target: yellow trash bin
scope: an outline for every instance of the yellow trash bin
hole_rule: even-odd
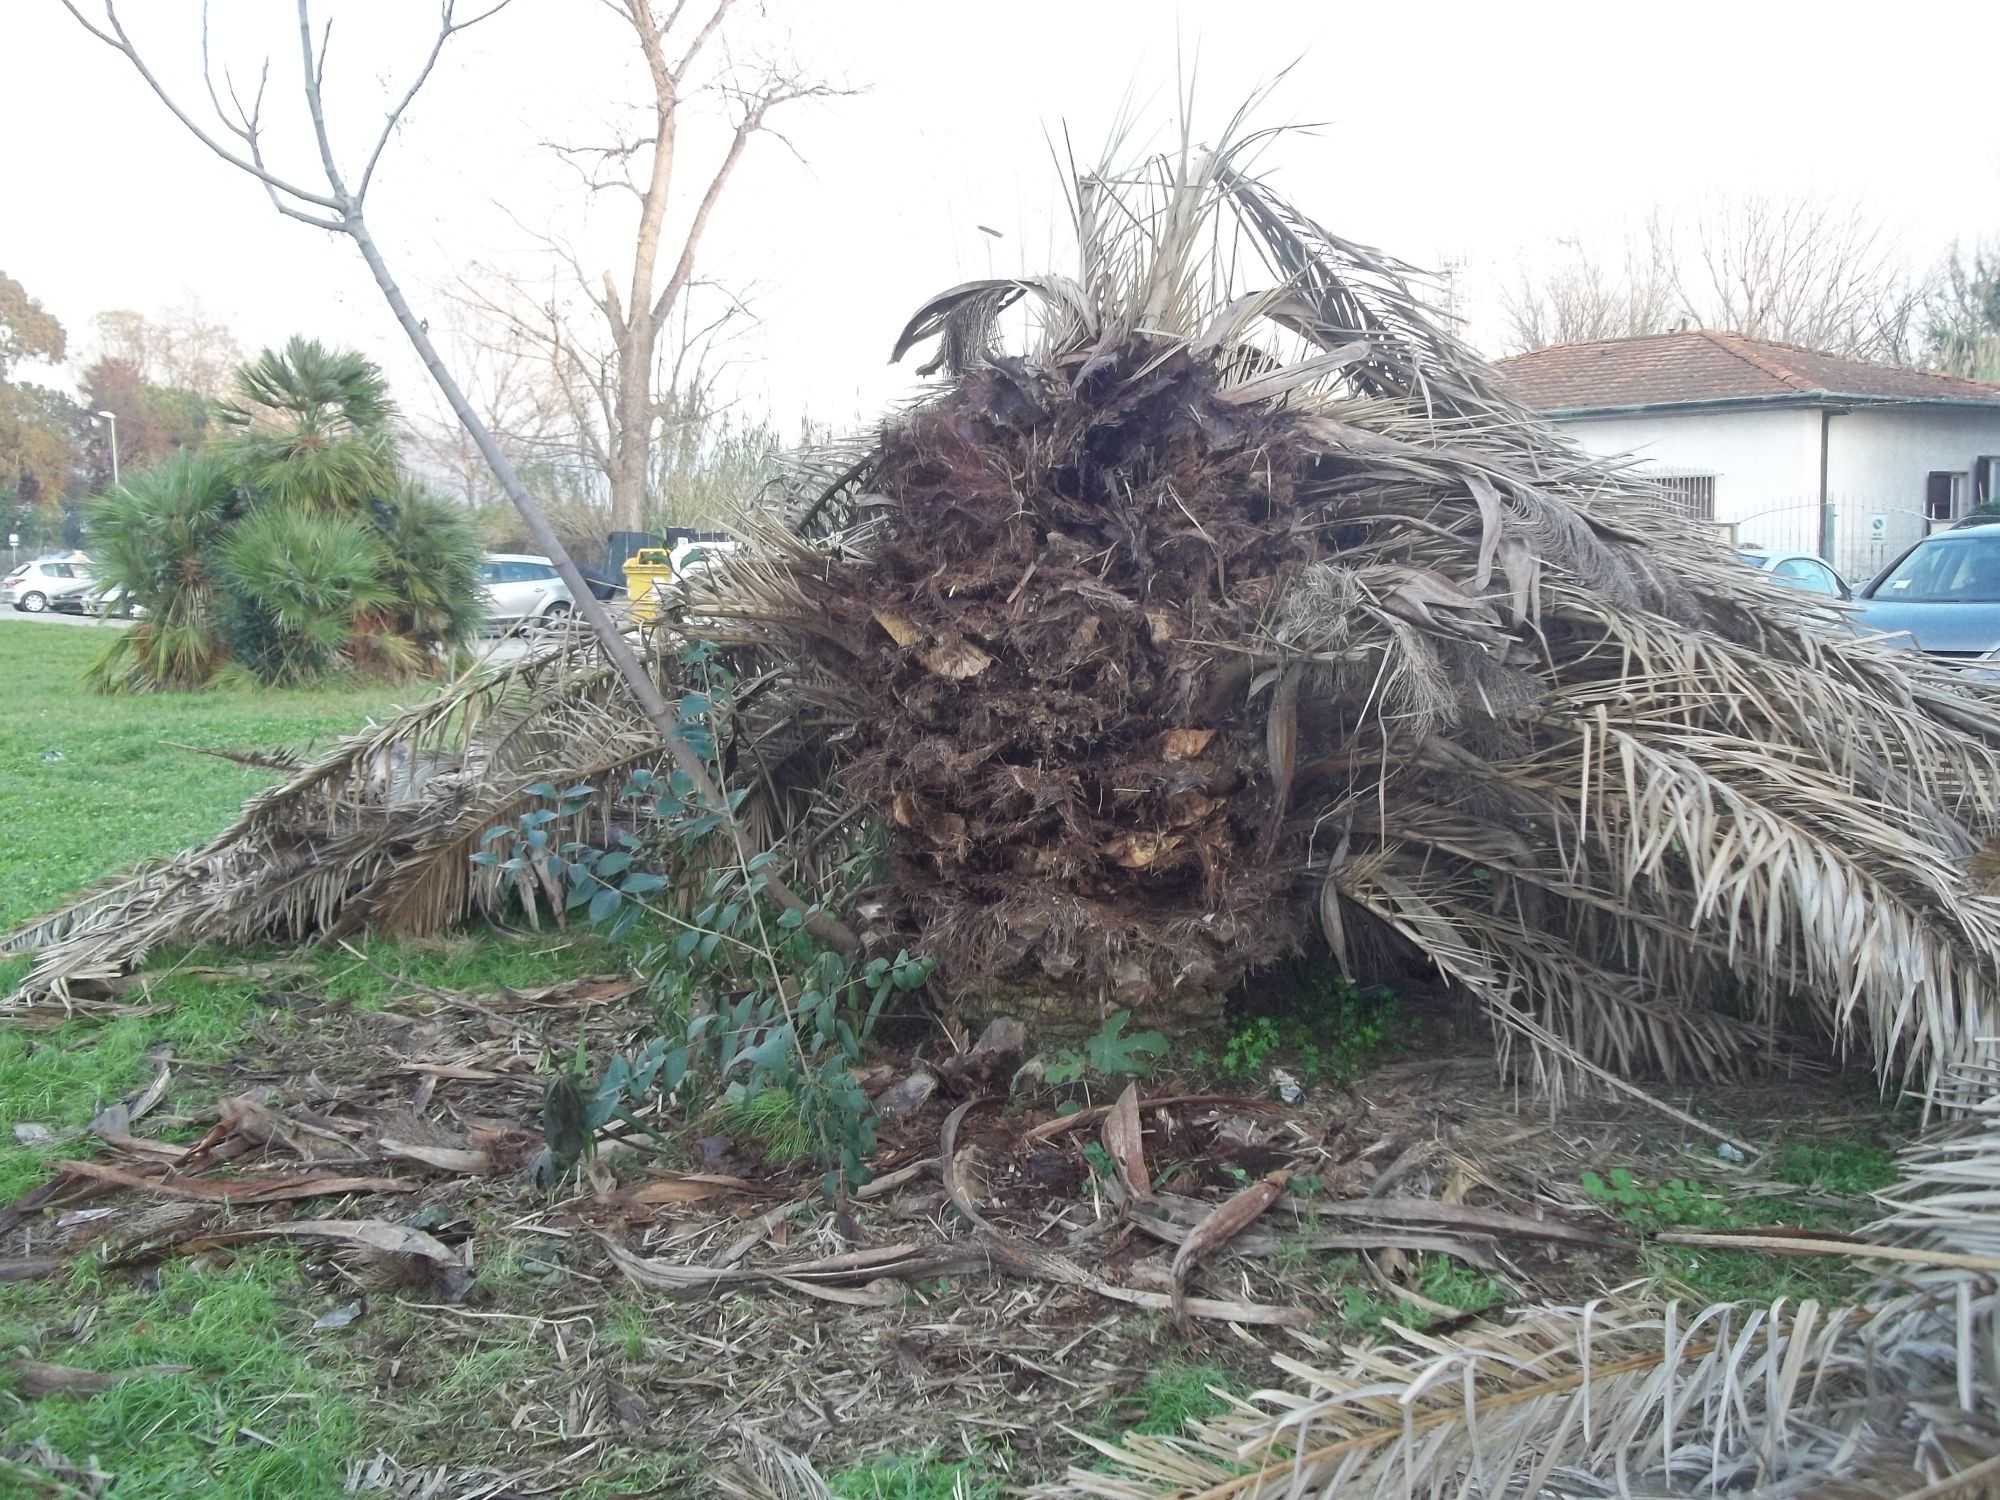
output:
[[[664,548],[641,548],[623,562],[623,568],[629,600],[630,619],[639,622],[649,622],[658,618],[661,608],[660,589],[673,577],[669,550]]]

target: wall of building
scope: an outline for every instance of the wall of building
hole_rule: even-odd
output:
[[[1818,552],[1821,414],[1816,408],[1783,408],[1566,420],[1561,425],[1590,451],[1608,456],[1632,456],[1644,472],[1715,474],[1714,517],[1718,523],[1733,523],[1738,544],[1775,551]],[[1835,565],[1856,582],[1865,581],[1926,532],[1925,481],[1931,471],[1969,472],[1977,456],[2000,454],[2000,411],[1904,406],[1859,409],[1833,418],[1828,437],[1828,496],[1835,512]]]
[[[1829,438],[1829,468],[1841,553],[1847,560],[1847,571],[1859,577],[1871,576],[1927,531],[1924,506],[1926,478],[1934,470],[1968,474],[1981,455],[2000,455],[2000,410],[1903,407],[1857,409],[1833,418]],[[1968,476],[1965,493],[1970,506],[1971,481]]]
[[[1819,414],[1813,410],[1783,408],[1568,420],[1560,424],[1590,451],[1608,456],[1632,456],[1642,470],[1715,475],[1714,519],[1738,525],[1738,540],[1745,545],[1765,545],[1765,533],[1788,535],[1801,497],[1817,497],[1819,478]]]

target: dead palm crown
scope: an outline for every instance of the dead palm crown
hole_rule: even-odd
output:
[[[1486,367],[1427,316],[1398,264],[1327,234],[1251,177],[1244,142],[1077,179],[1078,274],[969,283],[930,301],[896,347],[936,341],[944,385],[765,516],[657,651],[663,678],[692,633],[727,647],[739,677],[722,748],[756,845],[786,850],[804,883],[857,826],[888,827],[893,916],[969,1003],[1081,1014],[1120,1004],[1168,1018],[1201,1015],[1250,969],[1322,937],[1350,968],[1426,962],[1486,1007],[1504,1049],[1553,1092],[1580,1070],[1712,1076],[1744,1068],[1801,1020],[1868,1054],[1883,1077],[1992,1115],[1979,1048],[2000,1029],[2000,907],[1980,871],[2000,823],[2000,695],[1830,627],[1806,598],[1764,583],[1667,511],[1643,482],[1589,457],[1495,389]],[[1862,1310],[1597,1307],[1360,1357],[1181,1440],[1138,1441],[1124,1478],[1079,1476],[1078,1489],[1109,1494],[1678,1493],[1725,1485],[1803,1494],[1834,1474],[1896,1493],[1992,1452],[2000,1138],[1988,1118],[1916,1157],[1886,1236],[1915,1273]],[[168,943],[314,937],[364,927],[421,934],[540,887],[471,866],[481,835],[532,805],[536,782],[601,788],[600,816],[630,770],[659,762],[657,740],[584,640],[462,685],[295,772],[214,843],[103,889],[9,940],[41,951],[20,998],[63,995]]]

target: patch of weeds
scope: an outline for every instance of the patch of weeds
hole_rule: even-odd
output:
[[[1128,1430],[1134,1434],[1175,1436],[1184,1432],[1189,1422],[1208,1420],[1228,1409],[1228,1403],[1219,1391],[1240,1396],[1245,1389],[1242,1383],[1221,1367],[1210,1364],[1155,1370],[1140,1386],[1133,1396],[1144,1413]]]
[[[1394,993],[1378,986],[1359,986],[1324,962],[1294,965],[1287,971],[1283,994],[1267,1012],[1242,1017],[1225,1033],[1212,1064],[1224,1079],[1239,1083],[1260,1078],[1272,1064],[1283,1064],[1309,1086],[1350,1082],[1396,1050],[1409,1026],[1404,1010]],[[1211,1062],[1205,1051],[1195,1054],[1196,1066]]]
[[[1890,1186],[1897,1176],[1892,1152],[1872,1143],[1849,1141],[1822,1144],[1797,1142],[1781,1147],[1770,1164],[1771,1174],[1780,1181],[1819,1192],[1859,1198]]]
[[[890,1456],[839,1471],[827,1477],[827,1483],[837,1500],[999,1500],[1004,1487],[990,1467],[970,1458],[947,1462],[933,1455]]]
[[[1495,1278],[1447,1256],[1431,1256],[1426,1258],[1415,1289],[1428,1300],[1468,1313],[1480,1313],[1505,1300],[1509,1294],[1506,1287]]]
[[[1383,1325],[1388,1322],[1420,1331],[1433,1323],[1435,1315],[1414,1303],[1397,1296],[1371,1280],[1352,1257],[1343,1257],[1339,1264],[1352,1279],[1343,1279],[1337,1288],[1340,1304],[1338,1333],[1346,1342],[1372,1342],[1384,1336]],[[1505,1300],[1508,1294],[1502,1282],[1446,1256],[1431,1255],[1420,1258],[1412,1290],[1428,1301],[1469,1314],[1482,1313]]]
[[[1757,1250],[1649,1243],[1641,1254],[1647,1271],[1703,1300],[1769,1302],[1781,1296],[1840,1301],[1867,1283],[1868,1271],[1846,1259],[1776,1256]],[[1602,1176],[1590,1171],[1582,1175],[1583,1190],[1633,1227],[1648,1233],[1677,1229],[1704,1231],[1782,1226],[1803,1228],[1851,1226],[1861,1215],[1802,1204],[1787,1197],[1728,1198],[1687,1180],[1671,1179],[1650,1187],[1640,1182],[1629,1169],[1619,1167]],[[1840,1154],[1830,1158],[1809,1153],[1793,1157],[1790,1168],[1814,1185],[1830,1176],[1857,1179],[1871,1170],[1864,1156]]]
[[[1587,1196],[1613,1210],[1623,1221],[1643,1231],[1677,1227],[1711,1229],[1734,1227],[1754,1222],[1743,1203],[1706,1192],[1700,1185],[1683,1179],[1670,1179],[1650,1188],[1640,1183],[1629,1168],[1615,1167],[1605,1177],[1589,1170],[1582,1174],[1581,1185]]]
[[[289,1255],[273,1252],[241,1258],[220,1272],[177,1261],[163,1267],[157,1292],[136,1292],[103,1282],[81,1300],[95,1312],[72,1341],[42,1340],[36,1330],[75,1319],[79,1288],[55,1283],[9,1288],[0,1319],[0,1346],[33,1346],[37,1359],[107,1372],[157,1365],[188,1365],[185,1372],[139,1375],[96,1394],[0,1398],[0,1448],[15,1449],[39,1440],[78,1462],[90,1458],[117,1477],[112,1493],[122,1500],[162,1500],[194,1494],[247,1499],[282,1494],[293,1500],[340,1497],[347,1462],[357,1448],[360,1418],[352,1399],[331,1375],[314,1367],[281,1331],[304,1320],[289,1301],[298,1274]]]

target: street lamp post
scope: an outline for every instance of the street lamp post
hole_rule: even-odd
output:
[[[114,487],[120,483],[118,446],[117,441],[117,415],[111,411],[101,410],[94,415],[109,424],[111,461]]]

